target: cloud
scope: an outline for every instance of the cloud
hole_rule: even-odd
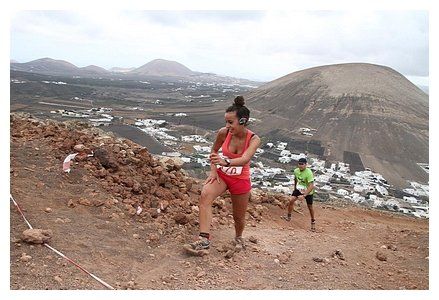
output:
[[[134,14],[137,17],[141,17],[147,19],[152,22],[167,26],[178,26],[193,22],[198,23],[237,23],[245,21],[258,21],[265,15],[265,11],[244,11],[240,10],[234,11],[229,10],[213,11],[200,10],[196,11],[155,11],[131,12],[127,12],[130,17]]]
[[[347,62],[367,62],[389,66],[406,76],[419,77],[429,77],[429,49],[428,13],[423,11],[268,11],[115,11],[111,12],[31,11],[20,12],[13,18],[11,26],[11,57],[20,61],[30,60],[48,56],[68,60],[79,66],[95,64],[108,68],[115,66],[139,66],[155,58],[161,58],[179,61],[193,70],[261,80],[270,80],[301,69],[320,65]]]

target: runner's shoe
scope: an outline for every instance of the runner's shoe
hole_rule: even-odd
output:
[[[238,252],[243,249],[245,250],[246,248],[246,246],[243,238],[241,237],[235,237],[234,241],[233,242],[235,246],[235,251]]]
[[[205,255],[209,253],[210,243],[209,239],[200,236],[197,240],[191,243],[187,244],[186,243],[183,247],[188,253],[192,255],[201,256]]]
[[[291,216],[287,216],[289,215],[285,216],[281,216],[281,218],[287,221],[291,221]]]
[[[315,220],[313,221],[311,221],[311,231],[315,232],[316,231],[315,226]]]
[[[210,245],[210,243],[209,239],[200,236],[197,240],[189,244],[192,248],[194,250],[205,250],[209,249]]]

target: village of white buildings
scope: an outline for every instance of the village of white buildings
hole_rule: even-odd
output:
[[[53,110],[49,112],[53,114],[58,114],[64,117],[72,118],[87,119],[94,126],[106,126],[110,125],[113,120],[119,117],[114,117],[109,113],[113,110],[110,108],[100,107],[102,108],[93,108],[86,110],[71,110],[63,109]],[[41,104],[46,104],[43,102],[38,102]],[[48,104],[53,105],[52,102]],[[76,98],[80,99],[77,96]]]
[[[414,182],[408,182],[408,187],[400,191],[399,195],[392,195],[389,191],[391,187],[382,175],[374,172],[366,167],[364,171],[358,171],[351,175],[349,164],[341,162],[327,162],[314,157],[309,157],[304,153],[294,153],[287,149],[287,142],[278,141],[274,143],[268,142],[257,150],[251,165],[251,174],[252,186],[270,191],[291,194],[294,184],[294,176],[292,170],[296,166],[292,163],[303,157],[307,157],[309,168],[314,172],[316,191],[320,199],[342,198],[355,203],[375,208],[388,210],[425,218],[429,218],[429,186]],[[165,127],[166,121],[162,120],[145,119],[136,121],[135,125],[145,132],[165,144],[174,146],[179,143],[192,143],[193,154],[189,155],[177,151],[173,152],[163,152],[162,156],[177,157],[184,163],[195,163],[207,168],[210,164],[208,158],[213,144],[200,135],[183,135],[178,138],[170,134],[171,130]],[[257,158],[266,151],[277,154],[277,162],[287,165],[285,168],[271,167],[264,164]],[[313,129],[300,128],[300,132],[312,135]],[[422,164],[425,171],[428,172],[428,164]],[[182,116],[180,113],[173,116]]]

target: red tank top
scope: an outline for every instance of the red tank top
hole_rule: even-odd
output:
[[[234,178],[241,179],[250,179],[250,162],[249,162],[243,166],[218,167],[218,171],[219,171]],[[237,154],[230,152],[228,148],[229,146],[232,135],[228,131],[226,138],[221,147],[223,155],[228,158],[231,159],[242,157],[243,153],[248,149],[250,140],[254,134],[252,131],[247,129],[247,133],[245,141],[244,149],[241,153]]]

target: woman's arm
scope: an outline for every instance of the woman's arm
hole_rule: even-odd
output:
[[[260,139],[256,134],[250,141],[249,146],[243,154],[242,157],[238,158],[230,159],[230,165],[228,166],[242,166],[248,163],[251,159],[260,145],[261,143]],[[228,165],[224,159],[220,159],[217,155],[212,159],[212,163],[216,164],[220,164],[220,165],[224,166]]]
[[[212,155],[217,155],[217,154],[223,143],[227,135],[227,129],[224,127],[219,130],[215,141],[212,147],[210,157],[212,157]],[[210,166],[211,170],[210,174],[204,183],[204,184],[213,183],[216,179],[216,181],[220,182],[220,179],[218,174],[216,165],[211,161]]]
[[[216,139],[212,147],[211,151],[211,155],[213,154],[217,154],[222,145],[226,138],[228,130],[226,129],[228,128],[223,127],[218,131]],[[211,161],[210,165],[211,167],[211,171],[216,171],[216,165]]]

